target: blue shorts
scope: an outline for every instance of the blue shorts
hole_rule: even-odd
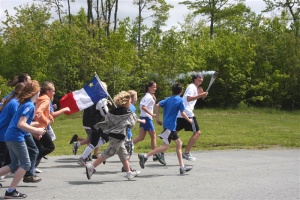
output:
[[[142,128],[146,131],[152,131],[156,129],[154,129],[153,120],[148,117],[140,117],[140,119],[145,119],[146,123],[145,124],[141,123],[140,124],[140,128]]]

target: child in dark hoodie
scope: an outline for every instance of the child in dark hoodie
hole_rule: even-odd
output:
[[[104,133],[108,134],[110,143],[106,150],[102,151],[101,155],[91,164],[86,164],[86,173],[88,180],[96,172],[95,168],[109,158],[113,156],[117,153],[126,171],[126,177],[129,181],[140,173],[140,171],[131,171],[129,163],[129,156],[125,146],[125,140],[127,132],[127,128],[132,128],[135,124],[137,122],[137,118],[136,114],[129,110],[131,102],[131,95],[127,92],[123,91],[114,97],[114,102],[117,108],[110,110],[105,117],[105,121],[97,123],[94,127],[97,129],[101,128]]]

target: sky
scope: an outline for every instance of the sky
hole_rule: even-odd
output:
[[[177,3],[184,0],[166,0],[167,3],[171,4],[175,7],[169,11],[170,16],[167,25],[169,27],[178,26],[178,22],[183,22],[184,17],[189,13],[189,11],[184,4],[183,6]],[[15,12],[13,8],[27,3],[31,4],[34,0],[0,0],[0,26],[2,26],[2,21],[5,20],[5,10],[8,10],[10,15],[14,15]],[[129,17],[134,18],[137,16],[137,6],[132,4],[133,0],[119,0],[119,10],[118,15],[119,19],[122,19],[129,16]],[[251,10],[259,14],[266,6],[263,0],[245,0],[245,4],[251,8]],[[77,13],[81,7],[86,8],[86,0],[75,0],[75,2],[71,2],[71,13]],[[63,0],[62,2],[64,9],[67,9],[67,0]],[[54,15],[57,16],[57,14]]]

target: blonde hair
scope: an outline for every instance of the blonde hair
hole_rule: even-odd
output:
[[[122,91],[114,97],[114,103],[115,103],[117,107],[121,107],[123,106],[130,101],[131,97],[129,93],[125,91]]]
[[[21,92],[18,96],[19,103],[21,104],[25,102],[26,100],[30,99],[40,91],[40,86],[38,81],[34,80],[27,82],[25,86]]]
[[[136,97],[137,97],[137,92],[134,90],[128,90],[130,91],[126,91],[130,94],[131,98]]]

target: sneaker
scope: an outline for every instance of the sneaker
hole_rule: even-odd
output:
[[[92,161],[94,160],[92,158],[90,154],[89,156],[86,156],[88,157],[84,160],[87,162]]]
[[[74,142],[78,141],[78,135],[76,134],[74,134],[71,139],[69,144],[73,144]]]
[[[98,158],[98,155],[92,155],[92,159],[95,160]]]
[[[184,165],[182,168],[181,166],[179,170],[181,175],[182,174],[183,174],[190,171],[190,169],[191,171],[193,167],[192,166]]]
[[[154,155],[153,156],[153,161],[158,161],[157,154],[156,154]]]
[[[127,173],[125,177],[129,180],[130,180],[139,175],[140,173],[140,171],[131,171],[127,172]]]
[[[164,154],[165,153],[160,152],[162,153],[157,154],[157,158],[160,163],[164,165],[166,165]]]
[[[145,162],[146,162],[148,158],[147,159],[144,155],[146,154],[138,154],[139,162],[140,165],[143,170],[144,168]]]
[[[23,178],[23,182],[26,183],[36,183],[41,181],[41,178],[37,176],[24,176]]]
[[[121,170],[121,172],[126,172],[126,171],[124,167],[122,167]],[[134,169],[130,168],[130,170],[133,172],[137,170]]]
[[[36,173],[42,173],[42,170],[41,170],[37,168],[36,167],[36,171],[35,169]]]
[[[80,166],[85,166],[87,164],[85,160],[85,159],[82,158],[84,157],[80,157],[77,162]]]
[[[16,188],[14,191],[10,192],[6,191],[5,194],[4,198],[7,199],[11,199],[15,198],[18,199],[25,198],[28,196],[25,194],[23,194],[17,191],[16,192]]]
[[[86,174],[88,179],[90,180],[91,176],[95,173],[96,170],[95,170],[93,165],[91,164],[86,164]]]
[[[73,154],[76,155],[77,153],[78,148],[77,143],[78,142],[74,142],[73,145]]]
[[[48,160],[48,156],[43,156],[44,159]]]
[[[189,153],[182,153],[182,158],[183,158],[190,161],[194,161],[197,159],[194,157]]]
[[[0,175],[0,180],[2,180],[7,176],[5,175],[1,176]]]

